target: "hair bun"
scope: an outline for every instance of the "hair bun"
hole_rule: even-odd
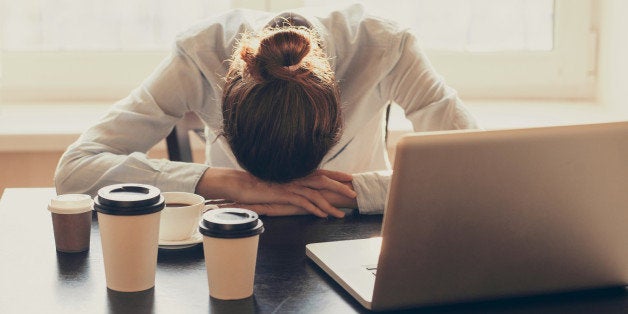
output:
[[[311,52],[311,40],[307,33],[298,29],[280,30],[272,34],[261,39],[257,51],[250,47],[241,50],[241,59],[246,63],[249,73],[256,78],[261,81],[276,79],[299,81],[299,77],[309,72],[308,66],[304,60]]]
[[[316,30],[293,26],[281,28],[265,28],[260,33],[244,32],[233,52],[222,95],[222,133],[237,161],[242,168],[261,180],[269,182],[285,183],[308,175],[318,168],[325,156],[339,140],[343,123],[338,86],[328,58],[323,51],[321,39]]]

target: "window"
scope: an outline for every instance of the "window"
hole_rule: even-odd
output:
[[[146,77],[167,54],[176,34],[197,20],[230,9],[233,1],[225,0],[186,0],[180,1],[158,0],[21,0],[0,2],[3,6],[0,12],[0,42],[2,49],[0,63],[2,67],[1,93],[5,101],[41,101],[96,100],[110,101],[123,97]]]
[[[362,0],[372,11],[406,25],[415,31],[437,71],[465,98],[572,99],[592,99],[595,94],[597,34],[594,23],[595,1],[583,0],[396,0],[392,6],[390,1]],[[328,3],[343,3],[349,0],[324,0]],[[306,1],[305,4],[313,4],[321,1]]]
[[[555,0],[553,7],[553,44],[549,50],[542,49],[472,52],[459,54],[443,51],[435,51],[430,54],[431,59],[441,74],[467,98],[473,98],[572,99],[589,100],[595,97],[597,33],[595,29],[593,11],[595,3],[584,0]]]
[[[356,1],[340,0],[180,0],[21,0],[1,2],[0,19],[0,94],[5,101],[92,100],[110,101],[123,97],[143,80],[167,54],[177,33],[197,20],[236,7],[278,11],[300,6],[341,5]],[[596,63],[595,1],[589,0],[396,0],[393,6],[388,1],[361,0],[372,13],[396,20],[412,29],[418,36],[438,72],[465,98],[537,98],[588,99],[595,95]]]
[[[361,1],[373,12],[380,16],[396,21],[401,25],[412,28],[417,35],[422,40],[424,48],[434,51],[469,52],[522,51],[547,51],[552,49],[553,31],[553,0],[396,0],[392,6],[390,2],[374,0]],[[354,1],[334,0],[325,0],[326,3],[351,3]],[[306,1],[305,5],[315,5],[321,1]]]
[[[5,51],[53,52],[60,51],[163,51],[168,49],[177,33],[195,21],[229,9],[231,5],[229,0],[185,0],[181,1],[161,0],[128,1],[124,0],[46,0],[42,1],[20,0],[5,3],[3,20],[4,26],[3,38]]]

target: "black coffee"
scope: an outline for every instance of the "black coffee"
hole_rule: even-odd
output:
[[[193,205],[194,204],[177,203],[166,203],[165,207],[184,207]]]

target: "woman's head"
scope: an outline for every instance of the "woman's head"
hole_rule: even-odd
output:
[[[274,182],[286,182],[308,175],[318,167],[325,155],[338,141],[342,124],[338,88],[328,60],[319,45],[319,39],[313,31],[306,28],[288,27],[284,28],[267,29],[258,35],[245,35],[234,53],[226,80],[222,101],[223,121],[223,133],[240,165],[252,174],[263,180]]]

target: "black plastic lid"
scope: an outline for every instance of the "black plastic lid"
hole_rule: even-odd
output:
[[[222,208],[209,211],[203,214],[203,218],[199,224],[199,230],[201,234],[212,237],[223,238],[239,238],[248,237],[261,234],[264,230],[263,224],[256,213],[250,210],[238,208]]]
[[[150,185],[129,183],[127,184],[117,184],[104,187],[99,190],[97,196],[94,200],[94,209],[99,212],[111,215],[123,215],[123,216],[148,214],[160,211],[165,207],[165,200],[159,189]]]

